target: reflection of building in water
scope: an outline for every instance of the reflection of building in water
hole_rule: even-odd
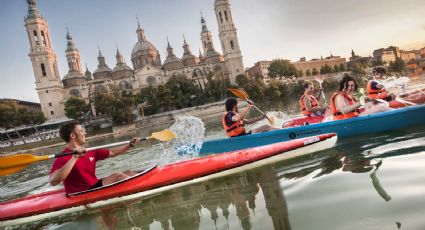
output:
[[[123,228],[130,228],[136,226],[143,229],[148,229],[152,223],[160,224],[163,229],[201,229],[201,222],[211,220],[217,229],[230,228],[229,223],[233,222],[228,219],[237,216],[240,227],[245,230],[253,228],[252,218],[255,213],[256,205],[255,199],[261,188],[267,210],[275,229],[290,229],[287,206],[283,192],[280,187],[280,184],[273,167],[264,167],[257,170],[214,180],[170,191],[134,204],[126,205],[110,209],[106,211],[102,211],[102,218],[97,219],[99,226],[108,226],[111,230],[116,227]],[[210,212],[210,216],[205,216],[206,209]],[[231,213],[232,206],[234,206],[236,213]]]

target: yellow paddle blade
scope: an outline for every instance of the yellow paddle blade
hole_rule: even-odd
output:
[[[48,155],[42,156],[37,156],[30,154],[20,154],[18,155],[13,155],[4,157],[0,157],[0,174],[1,176],[6,175],[17,172],[21,170],[31,163],[49,159]]]
[[[234,89],[228,88],[227,90],[229,91],[237,97],[241,99],[246,100],[249,98],[248,95],[245,90],[241,88],[239,89]]]
[[[0,168],[0,176],[5,176],[7,175],[16,173],[24,169],[27,165],[23,165],[21,166],[16,166],[9,168],[4,168],[6,169]]]
[[[271,127],[274,127],[275,123],[275,117],[273,116],[269,116],[267,117]]]
[[[151,134],[152,135],[147,138],[153,138],[162,141],[168,141],[175,138],[176,136],[171,130],[167,129],[164,130],[159,132],[155,132]]]

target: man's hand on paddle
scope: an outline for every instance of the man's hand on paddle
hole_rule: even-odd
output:
[[[131,141],[130,142],[130,147],[134,147],[136,143],[139,143],[141,139],[139,138],[141,137],[133,137]]]
[[[85,147],[81,146],[79,146],[74,149],[75,150],[79,152],[73,155],[75,156],[73,157],[78,158],[84,156],[86,154],[86,150]]]

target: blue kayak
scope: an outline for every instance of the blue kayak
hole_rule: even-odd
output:
[[[299,138],[328,133],[337,133],[338,137],[346,137],[364,134],[400,129],[406,127],[425,124],[425,105],[417,105],[389,111],[342,120],[331,121],[284,129],[232,138],[227,138],[205,141],[200,151],[200,154],[206,154],[219,153],[260,146]]]

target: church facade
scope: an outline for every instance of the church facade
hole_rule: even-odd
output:
[[[184,51],[182,57],[176,57],[172,45],[168,42],[166,59],[162,61],[158,50],[153,43],[149,41],[142,26],[138,23],[136,31],[137,41],[132,50],[131,57],[132,68],[126,62],[118,47],[116,53],[116,66],[111,68],[106,64],[104,56],[99,48],[97,69],[92,73],[87,69],[83,70],[80,60],[80,53],[68,29],[66,36],[67,43],[66,54],[68,65],[68,71],[61,79],[57,64],[57,57],[52,47],[47,20],[41,16],[36,6],[36,0],[27,0],[28,6],[28,14],[25,18],[25,25],[28,35],[30,46],[29,56],[32,63],[35,78],[36,89],[39,97],[42,110],[48,120],[65,118],[64,105],[67,99],[74,97],[80,97],[87,101],[97,92],[107,91],[110,86],[114,85],[124,90],[129,90],[137,93],[141,88],[163,84],[172,76],[176,74],[182,74],[195,82],[200,88],[204,88],[207,83],[207,75],[211,72],[221,72],[229,77],[234,85],[236,75],[245,73],[236,30],[233,20],[231,11],[230,0],[215,0],[214,5],[219,31],[219,37],[223,53],[216,51],[212,38],[212,34],[208,29],[204,19],[201,14],[201,28],[200,39],[202,47],[198,56],[194,55],[184,37],[182,47]]]

